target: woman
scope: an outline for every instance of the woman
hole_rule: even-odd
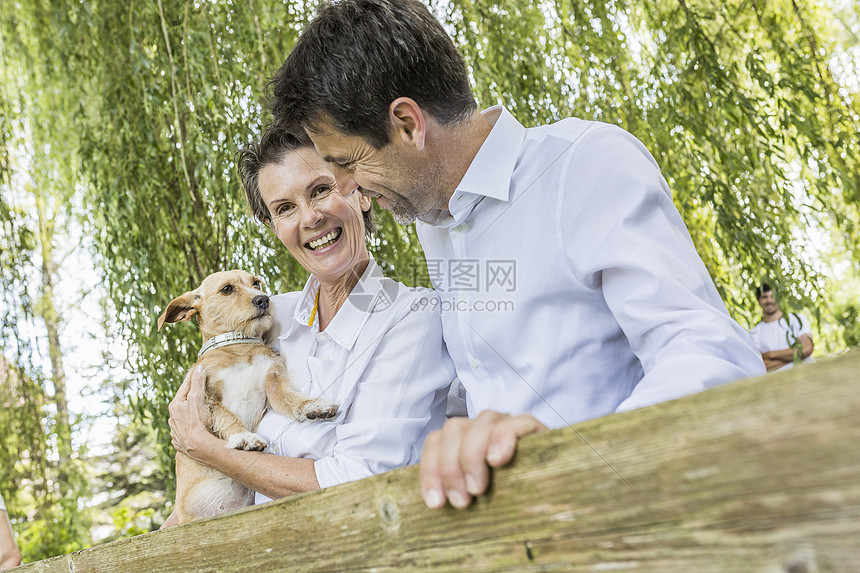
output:
[[[213,467],[257,492],[256,503],[358,479],[418,461],[426,435],[441,426],[445,416],[445,398],[456,372],[443,344],[436,295],[428,289],[412,289],[384,277],[367,249],[365,239],[371,225],[371,200],[357,193],[345,198],[337,193],[331,171],[308,140],[281,133],[266,132],[259,143],[238,154],[243,183],[254,217],[268,225],[310,276],[302,291],[272,296],[274,325],[270,333],[274,348],[284,356],[295,388],[310,396],[321,396],[340,405],[340,412],[334,420],[298,423],[269,409],[257,431],[269,444],[265,454],[224,448],[224,441],[208,432],[202,422],[200,402],[203,374],[196,372],[184,382],[170,406],[170,425],[174,446],[202,464]]]

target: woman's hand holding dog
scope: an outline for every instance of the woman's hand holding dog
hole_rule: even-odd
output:
[[[420,478],[422,493],[427,506],[433,509],[443,507],[447,501],[457,508],[467,507],[472,502],[472,497],[484,493],[489,485],[491,467],[500,467],[510,462],[514,455],[520,437],[545,430],[545,426],[528,413],[515,416],[484,410],[475,419],[451,418],[444,424],[443,428],[428,435],[420,463]]]
[[[210,433],[205,424],[203,406],[203,386],[205,375],[203,368],[195,367],[188,373],[168,407],[170,415],[169,422],[172,444],[177,451],[187,455],[202,465],[208,465],[205,454],[208,448],[219,446],[222,440]]]

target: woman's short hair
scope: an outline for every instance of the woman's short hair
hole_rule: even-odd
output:
[[[238,151],[236,155],[236,161],[243,189],[254,219],[272,228],[271,214],[262,197],[259,186],[259,173],[266,165],[275,164],[281,162],[287,154],[303,148],[314,148],[311,141],[304,132],[297,134],[275,129],[267,129],[261,136],[259,141],[250,144]],[[362,212],[365,236],[370,237],[375,231],[372,208]]]

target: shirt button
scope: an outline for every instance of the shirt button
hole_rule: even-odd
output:
[[[456,225],[452,230],[458,233],[464,232],[468,229],[468,225],[464,223],[463,223]]]
[[[317,340],[323,342],[327,341],[329,337],[328,336],[327,334],[323,332],[324,333],[319,333],[317,336]]]
[[[470,362],[471,367],[474,368],[478,368],[480,365],[480,363],[478,359],[474,357],[471,357]]]
[[[271,449],[274,454],[278,454],[279,452],[279,447],[276,443],[275,445],[273,445]]]

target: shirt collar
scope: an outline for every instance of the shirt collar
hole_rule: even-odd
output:
[[[433,226],[445,227],[463,222],[482,199],[486,197],[506,202],[510,200],[512,174],[525,136],[526,130],[506,108],[500,105],[483,110],[482,115],[491,124],[492,128],[449,201],[448,208],[450,215],[440,210],[433,210],[420,219]]]
[[[331,339],[346,350],[351,350],[369,314],[382,309],[382,305],[389,305],[388,295],[383,288],[384,273],[371,255],[366,269],[348,297],[324,331]],[[320,285],[319,281],[312,274],[308,279],[294,314],[294,319],[288,329],[280,335],[278,339],[286,339],[298,328],[310,328],[314,334],[319,332],[319,317],[315,317],[312,325],[308,326]]]

